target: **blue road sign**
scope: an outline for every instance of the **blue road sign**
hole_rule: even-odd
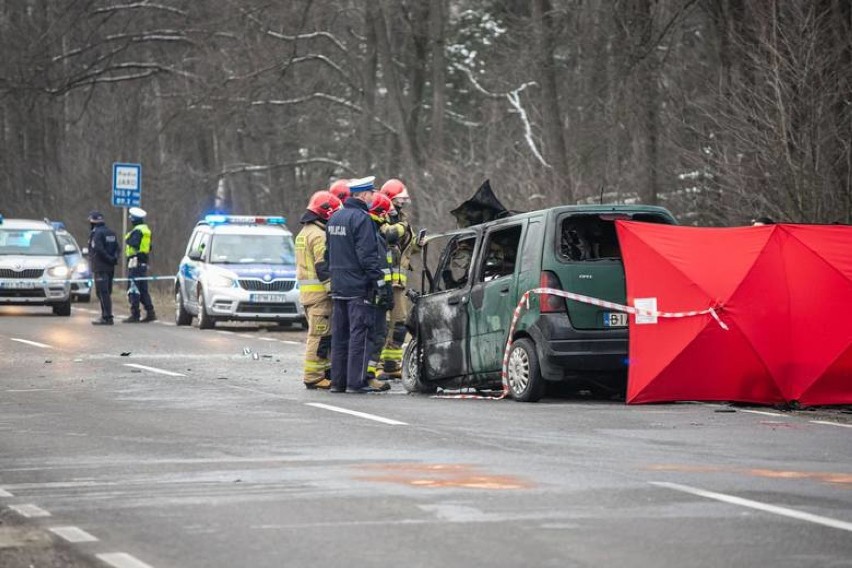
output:
[[[119,163],[114,163],[112,174],[112,205],[119,207],[136,207],[140,206],[141,200],[141,164]]]

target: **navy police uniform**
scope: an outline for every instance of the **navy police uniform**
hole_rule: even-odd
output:
[[[112,325],[113,319],[111,296],[115,266],[118,262],[119,244],[116,234],[104,224],[104,218],[101,213],[93,211],[90,215],[89,219],[92,229],[89,236],[88,245],[90,266],[93,274],[95,289],[101,308],[101,318],[91,323],[98,325]]]
[[[333,299],[331,376],[331,391],[341,392],[348,388],[353,391],[362,391],[368,388],[365,379],[371,338],[375,320],[377,298],[384,297],[385,282],[376,227],[368,213],[368,205],[357,198],[351,197],[345,201],[343,208],[332,215],[327,226],[328,254],[331,279],[331,295]],[[353,193],[360,189],[352,186]]]

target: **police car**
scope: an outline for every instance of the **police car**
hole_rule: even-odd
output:
[[[296,276],[295,251],[292,233],[285,227],[285,217],[228,215],[208,215],[195,226],[178,271],[175,288],[176,310],[176,324],[180,326],[190,325],[195,316],[201,329],[211,329],[218,321],[266,321],[304,325],[305,313],[300,303]]]
[[[79,246],[77,242],[62,222],[53,221],[52,224],[54,228],[60,244],[64,251],[69,245],[74,248],[74,253],[65,252],[65,257],[66,263],[71,271],[71,294],[73,300],[81,302],[89,302],[91,298],[92,276],[86,255],[87,251],[83,251]]]
[[[54,314],[60,316],[71,316],[71,291],[68,281],[71,271],[64,257],[77,251],[74,247],[60,245],[54,227],[47,221],[16,219],[5,219],[0,215],[0,305],[39,305],[51,307]]]

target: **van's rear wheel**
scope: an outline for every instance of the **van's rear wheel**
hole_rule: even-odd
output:
[[[410,393],[417,393],[432,394],[436,392],[437,386],[431,383],[421,381],[421,366],[419,356],[418,339],[412,338],[407,345],[403,354],[401,380],[403,387]]]
[[[541,375],[537,353],[533,341],[527,338],[521,338],[514,342],[510,349],[507,366],[507,378],[512,396],[515,400],[523,402],[536,402],[543,396],[545,388],[545,382]]]

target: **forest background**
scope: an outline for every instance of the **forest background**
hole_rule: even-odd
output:
[[[309,195],[338,177],[402,178],[412,193],[416,225],[439,231],[455,227],[450,212],[488,178],[498,197],[513,210],[530,210],[571,203],[646,203],[666,206],[685,224],[724,226],[746,223],[757,214],[784,222],[852,222],[852,1],[843,0],[0,0],[0,212],[9,217],[47,217],[64,221],[80,241],[87,235],[86,213],[102,210],[113,228],[120,229],[122,210],[111,206],[111,163],[137,162],[143,165],[142,205],[155,232],[154,273],[173,273],[195,221],[214,208],[242,214],[284,214],[295,231]]]

